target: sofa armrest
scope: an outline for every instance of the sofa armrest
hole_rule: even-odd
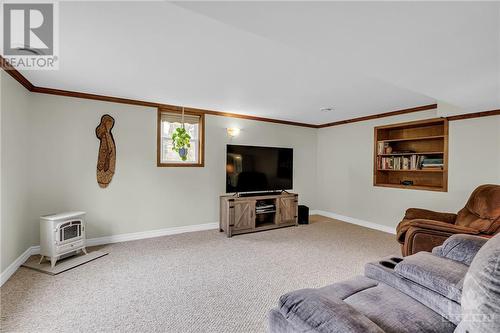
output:
[[[437,212],[429,210],[417,208],[410,208],[406,210],[404,219],[407,220],[423,219],[428,220],[432,220],[444,222],[454,224],[458,214],[451,213],[447,213]]]
[[[291,323],[296,328],[309,332],[333,332],[370,333],[383,333],[384,331],[367,317],[339,298],[328,298],[323,296],[315,289],[301,289],[281,296],[280,300],[279,311],[285,319]]]
[[[469,266],[479,249],[485,244],[488,239],[483,237],[471,235],[463,234],[455,234],[449,238],[440,246],[435,247],[432,251],[433,254],[439,256],[457,261]]]

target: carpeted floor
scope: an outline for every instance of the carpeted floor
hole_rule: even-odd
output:
[[[111,253],[107,256],[56,276],[51,276],[21,267],[1,289],[1,331],[9,332],[266,332],[267,312],[276,305],[280,295],[294,289],[323,286],[362,273],[364,263],[400,251],[393,235],[321,217],[315,217],[313,224],[227,238],[216,230],[206,231],[107,245],[100,248]]]

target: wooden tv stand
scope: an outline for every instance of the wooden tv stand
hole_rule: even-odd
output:
[[[228,237],[235,235],[284,227],[297,225],[298,219],[298,195],[293,193],[276,194],[238,197],[235,195],[224,195],[220,197],[220,232],[225,231]],[[269,208],[258,208],[266,205]]]

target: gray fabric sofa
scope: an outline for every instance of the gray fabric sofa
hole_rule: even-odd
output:
[[[500,234],[488,240],[477,236],[465,235],[453,235],[442,245],[434,248],[432,253],[422,252],[404,258],[388,257],[376,262],[368,263],[365,267],[365,275],[317,289],[302,289],[284,295],[280,298],[278,307],[269,312],[269,331],[273,333],[296,332],[450,332],[500,332]]]

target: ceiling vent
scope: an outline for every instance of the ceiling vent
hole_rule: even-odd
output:
[[[330,112],[334,111],[334,107],[324,107],[319,109],[321,110],[319,111],[324,112]]]

